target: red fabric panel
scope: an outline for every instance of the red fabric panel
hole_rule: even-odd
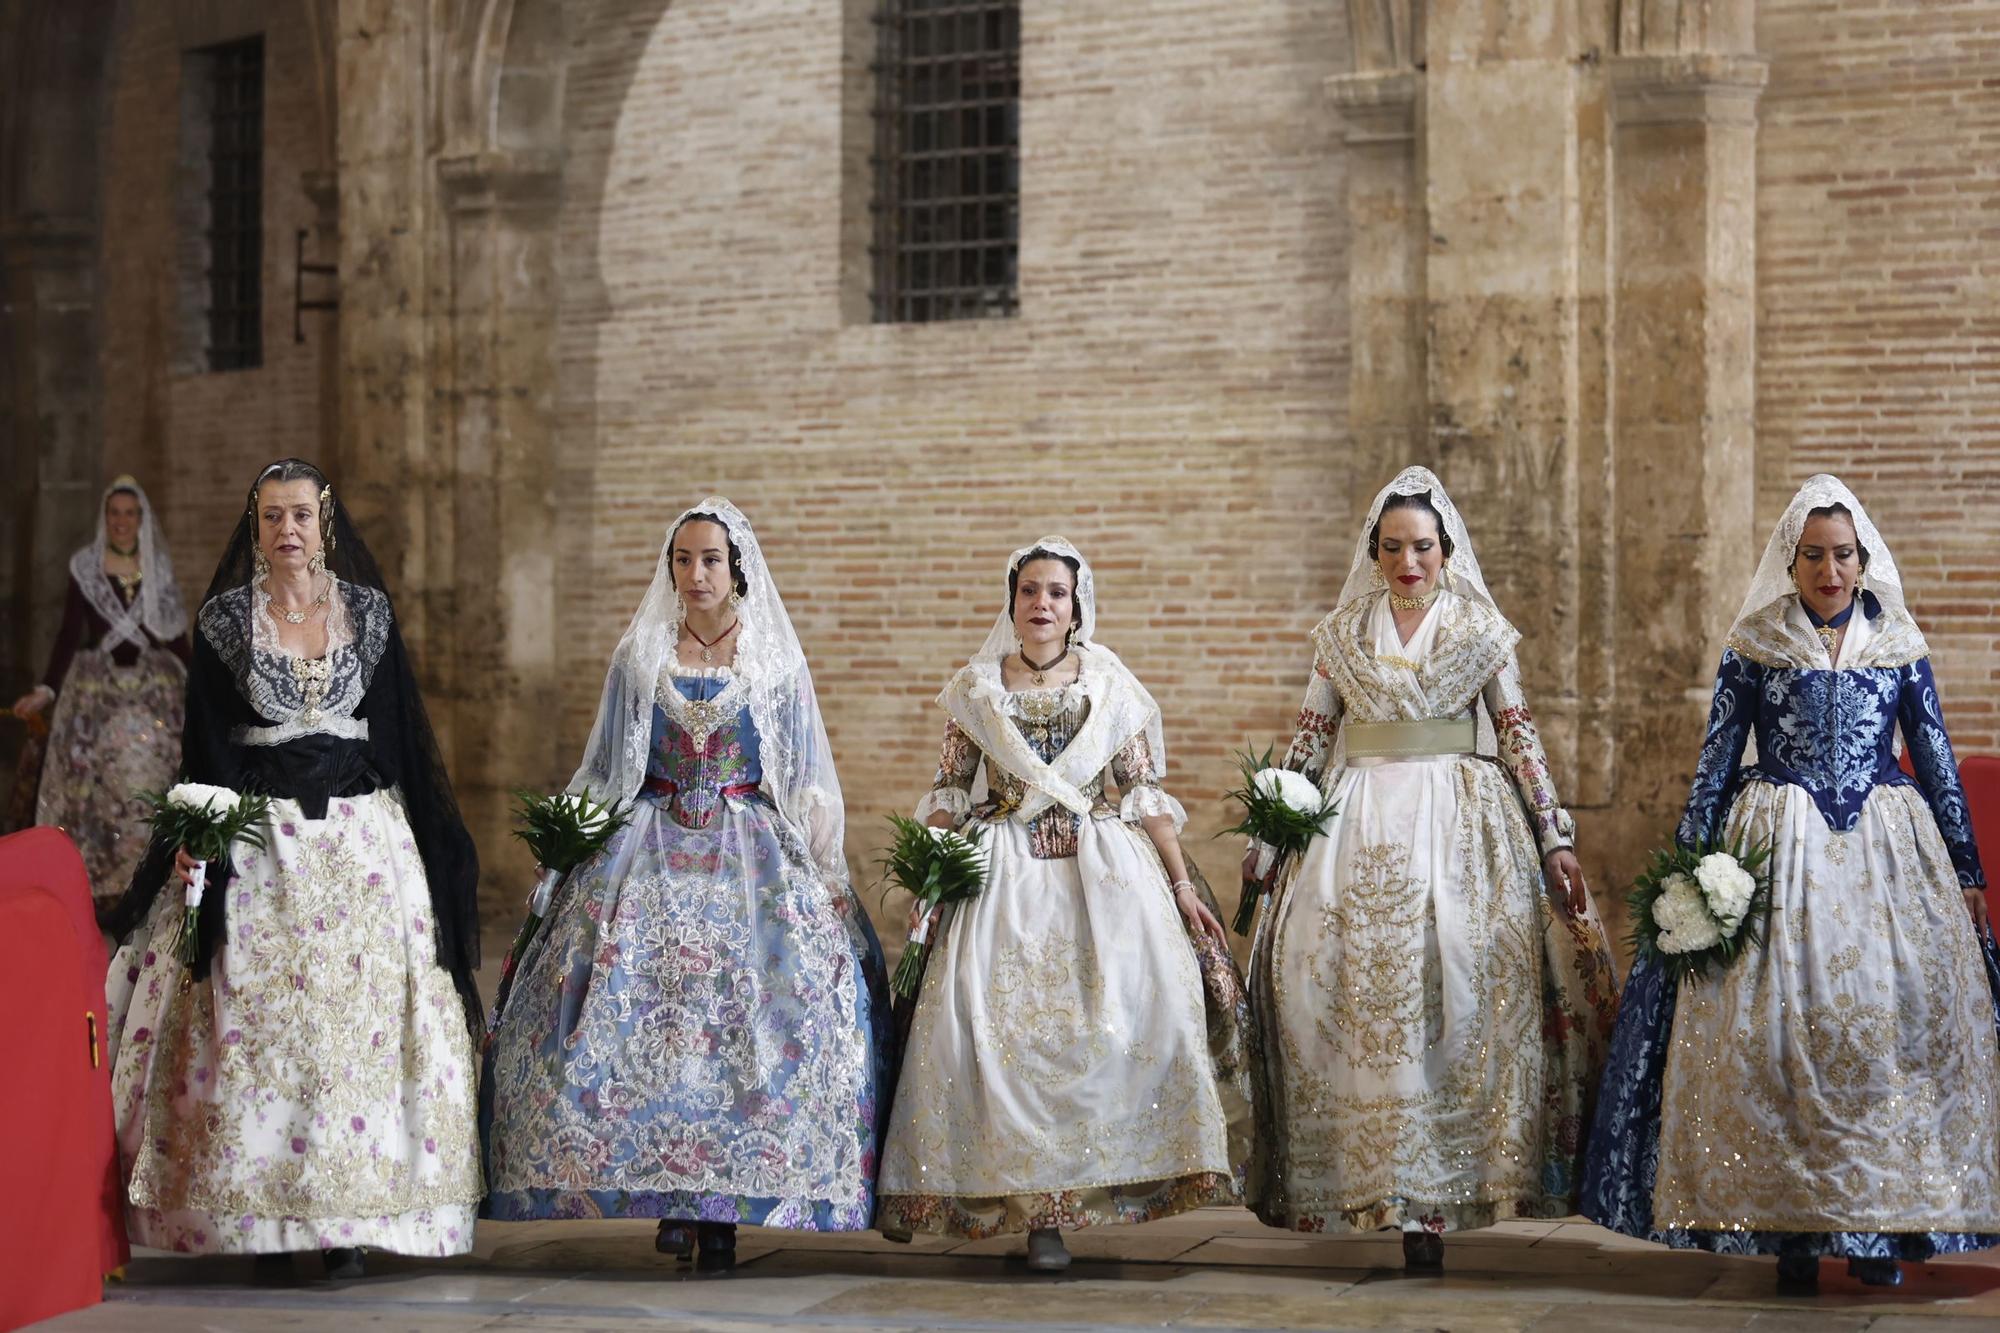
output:
[[[1962,757],[1959,763],[1960,778],[1966,793],[1975,838],[1990,887],[2000,872],[2000,756],[1973,755]]]
[[[105,950],[93,918],[87,876],[75,846],[58,829],[36,828],[0,839],[0,1014],[0,1070],[5,1070],[5,1095],[0,1098],[0,1304],[0,1329],[10,1329],[99,1301],[102,1276],[129,1259],[123,1221],[123,1189],[116,1149],[106,1052]]]

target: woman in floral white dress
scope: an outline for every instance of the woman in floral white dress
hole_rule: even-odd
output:
[[[1248,1127],[1244,996],[1216,919],[1177,841],[1185,812],[1161,787],[1166,757],[1158,706],[1116,655],[1095,642],[1095,584],[1090,567],[1071,544],[1053,536],[1014,553],[1007,566],[1007,603],[984,647],[938,697],[948,714],[940,772],[916,814],[934,826],[978,829],[989,852],[987,883],[978,897],[956,908],[935,940],[912,1021],[879,1183],[881,1228],[971,1237],[1027,1232],[1030,1265],[1055,1270],[1069,1263],[1060,1231],[1110,1223],[1139,1222],[1237,1198]],[[1115,803],[1104,794],[1107,777],[1123,792]]]
[[[186,1252],[267,1254],[322,1248],[332,1276],[359,1275],[362,1246],[429,1256],[469,1250],[479,1195],[473,1032],[478,1024],[477,856],[457,811],[380,573],[316,467],[286,459],[261,471],[197,618],[180,779],[272,797],[261,850],[244,842],[207,870],[194,966],[184,969],[168,943],[183,920],[187,854],[155,841],[106,927],[123,939],[108,976],[114,1099],[133,1241]]]
[[[1442,1264],[1442,1234],[1519,1216],[1550,1217],[1572,1213],[1587,1114],[1616,1004],[1612,968],[1518,676],[1515,632],[1491,601],[1460,514],[1429,470],[1409,467],[1378,495],[1361,529],[1341,602],[1312,633],[1316,659],[1285,765],[1312,777],[1339,808],[1323,835],[1283,868],[1254,847],[1245,874],[1278,886],[1255,931],[1250,975],[1264,1068],[1249,1202],[1268,1224],[1306,1231],[1402,1228],[1407,1265]]]

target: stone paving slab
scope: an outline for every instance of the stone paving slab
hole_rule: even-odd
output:
[[[1267,1230],[1241,1209],[1210,1209],[1142,1227],[1103,1228],[1072,1237],[1076,1263],[1059,1277],[1026,1270],[1020,1240],[885,1242],[879,1235],[806,1237],[744,1229],[738,1242],[743,1264],[732,1276],[703,1276],[653,1250],[650,1222],[482,1224],[473,1254],[448,1261],[375,1256],[367,1280],[336,1285],[323,1282],[316,1256],[295,1256],[288,1272],[256,1268],[249,1259],[141,1253],[102,1306],[37,1326],[55,1333],[229,1333],[276,1329],[302,1333],[479,1332],[544,1329],[580,1333],[648,1327],[711,1333],[878,1330],[941,1333],[1011,1333],[1026,1328],[1087,1332],[1145,1327],[1251,1333],[1282,1329],[1451,1331],[1455,1333],[1646,1333],[1684,1329],[1708,1333],[1925,1333],[2000,1328],[2000,1256],[1985,1255],[1909,1267],[1902,1289],[1866,1289],[1828,1261],[1815,1297],[1779,1296],[1769,1261],[1672,1252],[1617,1237],[1579,1220],[1519,1222],[1447,1241],[1447,1270],[1442,1276],[1405,1277],[1396,1235],[1314,1236]]]

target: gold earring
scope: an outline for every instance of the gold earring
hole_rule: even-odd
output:
[[[321,551],[315,552],[313,556],[309,558],[308,567],[310,573],[316,575],[324,573],[326,566],[326,555],[323,547]]]
[[[741,593],[733,588],[727,598],[729,604],[732,608],[736,608],[740,607],[744,599]]]
[[[270,565],[267,557],[260,547],[254,553],[253,567],[255,577],[260,579],[266,577],[270,572]]]

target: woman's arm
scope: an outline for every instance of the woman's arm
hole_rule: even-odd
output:
[[[1201,900],[1191,882],[1177,832],[1186,815],[1160,785],[1157,765],[1146,733],[1142,730],[1114,755],[1111,762],[1111,777],[1122,794],[1121,819],[1140,824],[1153,844],[1168,875],[1175,904],[1191,930],[1205,932],[1226,946],[1226,937],[1220,922]]]
[[[1970,814],[1928,659],[1921,659],[1899,671],[1898,719],[1916,778],[1951,857],[1970,915],[1982,935],[1988,928],[1985,878],[1973,832]]]
[[[1533,824],[1549,889],[1562,889],[1561,904],[1573,915],[1581,914],[1588,906],[1588,888],[1574,853],[1574,823],[1569,813],[1558,803],[1545,751],[1520,683],[1518,663],[1510,652],[1507,662],[1485,685],[1481,698],[1494,722],[1499,759],[1511,777]]]

